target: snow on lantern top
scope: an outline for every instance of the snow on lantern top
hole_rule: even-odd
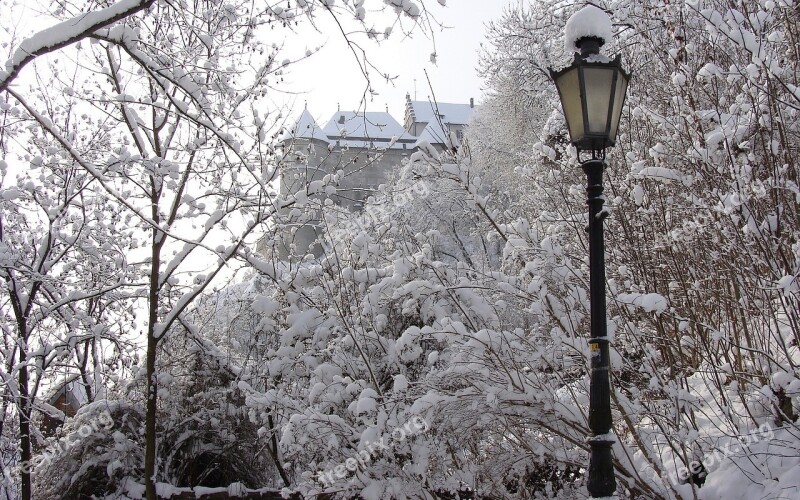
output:
[[[593,37],[602,39],[604,44],[612,39],[612,24],[608,15],[601,9],[593,5],[588,5],[583,8],[572,15],[566,23],[565,32],[565,48],[567,52],[581,52],[575,43],[582,38]]]

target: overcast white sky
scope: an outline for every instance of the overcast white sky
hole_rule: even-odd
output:
[[[437,101],[468,103],[472,96],[477,104],[483,99],[482,82],[477,73],[479,46],[485,39],[485,23],[499,18],[508,5],[517,3],[521,0],[448,0],[445,8],[432,0],[428,2],[432,14],[448,29],[435,28],[433,41],[417,30],[408,38],[398,28],[394,29],[388,40],[381,41],[380,45],[370,44],[369,56],[381,71],[397,77],[392,84],[378,77],[379,72],[372,70],[373,85],[378,93],[367,102],[367,111],[388,111],[402,123],[406,91],[414,98],[415,90],[417,100],[427,100],[431,93],[425,74],[426,70]],[[364,94],[365,82],[352,55],[342,37],[329,34],[310,34],[307,47],[297,47],[301,52],[322,45],[320,52],[292,67],[284,79],[288,87],[301,94],[294,96],[293,115],[298,115],[307,101],[308,109],[322,127],[332,117],[340,104],[342,110],[357,110]],[[435,65],[429,61],[435,46],[437,56]],[[321,29],[333,28],[328,24],[323,24]]]
[[[431,15],[445,27],[434,26],[432,36],[416,27],[408,37],[405,33],[412,25],[408,16],[401,16],[404,29],[396,23],[389,38],[377,44],[358,36],[352,38],[363,43],[370,59],[379,69],[371,69],[372,84],[377,95],[367,96],[366,111],[388,111],[402,123],[406,92],[418,100],[429,100],[431,93],[425,71],[438,101],[468,103],[471,97],[479,104],[483,98],[482,82],[477,73],[479,47],[485,40],[485,22],[499,19],[506,7],[523,0],[447,0],[444,7],[435,0],[425,0]],[[288,67],[281,89],[290,90],[295,95],[271,95],[275,104],[293,106],[288,115],[290,123],[301,112],[306,102],[309,110],[322,127],[340,106],[342,110],[362,110],[366,82],[337,25],[321,10],[316,19],[320,32],[300,27],[301,33],[289,34],[280,57],[294,59],[303,56],[307,49],[321,48],[319,52]],[[24,0],[20,3],[12,1],[14,8],[9,13],[11,25],[16,26],[19,36],[27,36],[40,29],[33,0]],[[368,11],[366,21],[381,32],[397,16]],[[383,1],[373,0],[364,3],[368,10],[384,6]],[[383,72],[395,78],[391,83],[380,77]],[[431,62],[431,53],[436,51],[436,64]],[[344,26],[355,26],[355,23],[342,22]],[[335,2],[339,7],[344,0]]]

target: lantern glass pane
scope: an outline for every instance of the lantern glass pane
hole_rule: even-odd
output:
[[[613,105],[613,111],[611,119],[611,126],[609,135],[609,139],[612,144],[616,142],[616,137],[627,90],[628,80],[624,74],[620,71],[618,74]]]
[[[588,118],[588,132],[592,134],[598,134],[605,135],[608,131],[609,107],[611,103],[612,95],[612,85],[615,68],[611,67],[583,67],[584,83],[586,94],[586,102]]]
[[[583,116],[581,105],[581,99],[578,72],[577,68],[573,68],[562,74],[555,82],[561,98],[562,107],[572,141],[578,140],[584,135]]]

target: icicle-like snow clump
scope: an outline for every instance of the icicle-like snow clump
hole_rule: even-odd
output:
[[[575,43],[578,40],[585,37],[595,37],[603,39],[606,43],[610,42],[612,38],[612,26],[611,21],[607,14],[601,9],[592,5],[588,5],[573,14],[566,23],[565,32],[565,50],[568,52],[580,52]]]

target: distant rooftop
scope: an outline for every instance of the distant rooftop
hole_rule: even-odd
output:
[[[425,101],[413,101],[406,95],[406,127],[402,125],[387,112],[367,112],[337,111],[324,127],[319,126],[307,109],[302,112],[295,125],[284,132],[280,140],[303,139],[317,140],[342,147],[358,148],[397,149],[415,148],[422,140],[431,144],[447,144],[448,130],[454,130],[451,126],[461,127],[469,122],[476,108],[471,100],[470,104],[436,103]],[[424,128],[416,127],[411,124],[417,124]],[[420,135],[415,135],[414,130]]]
[[[445,124],[467,124],[471,118],[475,109],[473,105],[467,104],[443,103],[437,103],[429,101],[417,101],[407,100],[407,111],[411,113],[415,122],[425,122],[430,123],[438,120]],[[439,115],[440,120],[435,117]]]
[[[294,126],[290,130],[286,130],[280,140],[289,140],[292,138],[317,139],[327,142],[327,138],[307,109],[304,109]]]
[[[346,111],[338,111],[322,130],[329,139],[338,138],[361,139],[384,139],[389,140],[393,137],[400,137],[406,133],[405,129],[387,112],[375,112],[357,113]]]

